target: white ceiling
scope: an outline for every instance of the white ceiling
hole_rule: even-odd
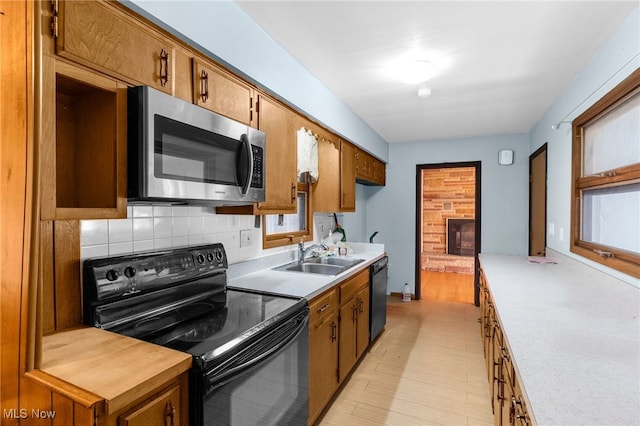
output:
[[[528,132],[639,2],[633,1],[302,1],[240,1],[239,6],[268,33],[389,143]],[[424,99],[417,96],[418,84],[410,85],[396,81],[384,71],[391,61],[413,49],[439,65],[440,73],[425,84],[431,89],[432,95]]]

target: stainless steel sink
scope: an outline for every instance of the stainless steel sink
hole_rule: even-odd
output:
[[[343,267],[347,269],[355,265],[364,261],[363,259],[351,259],[335,257],[319,257],[313,258],[305,259],[304,263],[312,263],[319,264],[334,265]]]
[[[365,260],[361,259],[349,259],[329,257],[321,257],[319,258],[313,258],[305,259],[304,262],[293,262],[277,267],[273,268],[273,270],[280,271],[284,271],[310,273],[326,275],[337,275]]]

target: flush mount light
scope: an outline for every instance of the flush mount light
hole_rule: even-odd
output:
[[[425,60],[411,60],[399,64],[392,69],[393,76],[398,79],[408,84],[415,84],[424,82],[432,78],[437,72],[437,67],[433,62]]]
[[[417,93],[419,98],[426,98],[430,96],[431,94],[431,89],[428,87],[424,87],[424,86],[419,88]]]

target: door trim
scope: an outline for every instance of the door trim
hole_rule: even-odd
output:
[[[422,236],[420,232],[422,219],[421,215],[422,185],[422,171],[426,169],[456,168],[459,167],[471,167],[475,168],[475,237],[474,274],[474,302],[475,306],[479,306],[479,264],[478,255],[481,251],[481,161],[473,161],[469,162],[440,163],[432,164],[422,164],[416,165],[415,228],[415,275],[414,280],[415,296],[417,300],[421,300],[421,244]]]

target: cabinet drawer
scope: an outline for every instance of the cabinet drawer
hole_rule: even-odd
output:
[[[335,289],[313,299],[310,305],[310,324],[313,325],[322,321],[326,317],[332,314],[338,306],[338,302],[337,292]]]
[[[180,385],[175,385],[151,399],[119,417],[119,426],[142,426],[156,424],[161,425],[166,424],[179,425],[181,416],[180,410],[181,408],[180,389]]]
[[[340,303],[341,305],[346,302],[356,293],[364,286],[369,285],[369,270],[367,269],[344,281],[340,286]]]

